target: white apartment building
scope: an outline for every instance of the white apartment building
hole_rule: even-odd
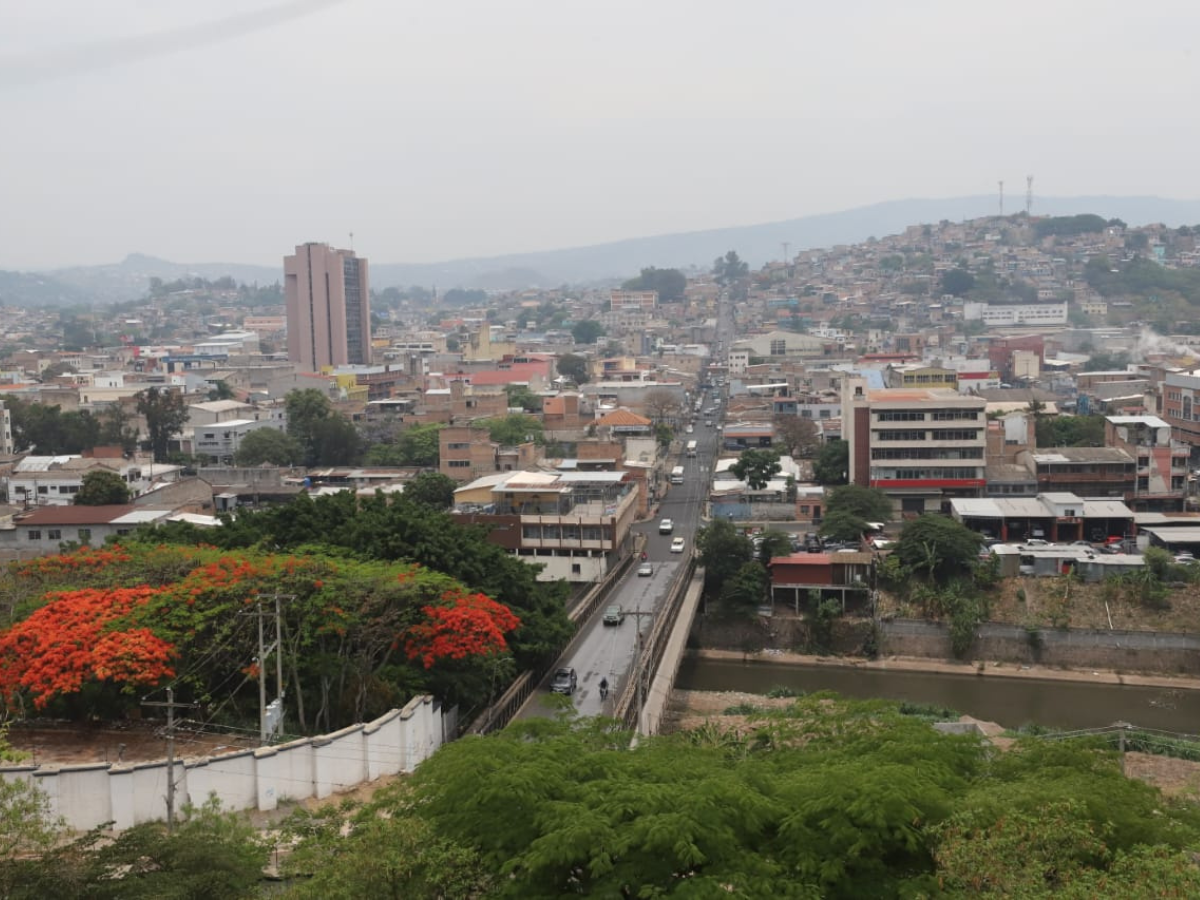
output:
[[[28,456],[20,461],[6,480],[9,504],[23,506],[72,506],[87,473],[98,469],[116,472],[129,487],[134,498],[149,490],[154,481],[177,479],[181,467],[126,459],[88,458],[77,456]]]
[[[262,428],[271,428],[281,432],[287,430],[284,421],[263,418],[263,420],[247,419],[235,419],[194,426],[192,432],[192,453],[197,456],[207,457],[223,464],[230,464],[237,453],[243,440],[247,434]]]
[[[1068,305],[1067,301],[1030,304],[997,304],[975,301],[966,301],[963,306],[963,317],[965,321],[981,321],[989,327],[1022,326],[1046,326],[1065,325],[1068,321]]]
[[[11,413],[0,401],[0,455],[12,455],[15,451],[15,447],[12,434],[11,417]]]

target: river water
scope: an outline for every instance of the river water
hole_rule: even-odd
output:
[[[1200,733],[1200,690],[1085,683],[1066,681],[854,668],[833,666],[792,665],[761,660],[717,660],[687,656],[681,666],[676,686],[683,690],[732,691],[764,694],[779,685],[807,692],[830,690],[854,698],[882,698],[936,704],[1013,729],[1028,722],[1061,729],[1099,728],[1121,720],[1139,726],[1193,734]]]

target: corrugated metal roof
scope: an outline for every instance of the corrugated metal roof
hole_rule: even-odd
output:
[[[1200,544],[1200,527],[1172,527],[1163,529],[1153,528],[1142,528],[1141,530],[1154,536],[1166,543],[1191,543]]]

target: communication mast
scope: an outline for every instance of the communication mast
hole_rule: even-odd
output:
[[[1027,185],[1025,204],[1025,209],[1027,217],[1031,215],[1031,211],[1033,199],[1033,185],[1034,175],[1027,175],[1026,179]]]
[[[790,242],[786,241],[782,242],[783,256],[783,261],[786,267],[789,263],[790,259],[789,254]]]
[[[999,214],[1002,218],[1004,214],[1004,180],[998,181],[999,191]]]

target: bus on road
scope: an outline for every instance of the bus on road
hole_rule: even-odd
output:
[[[690,440],[686,446],[686,457],[693,458],[697,456],[697,440]]]
[[[670,477],[670,484],[684,484],[684,466],[677,466],[672,469]]]

